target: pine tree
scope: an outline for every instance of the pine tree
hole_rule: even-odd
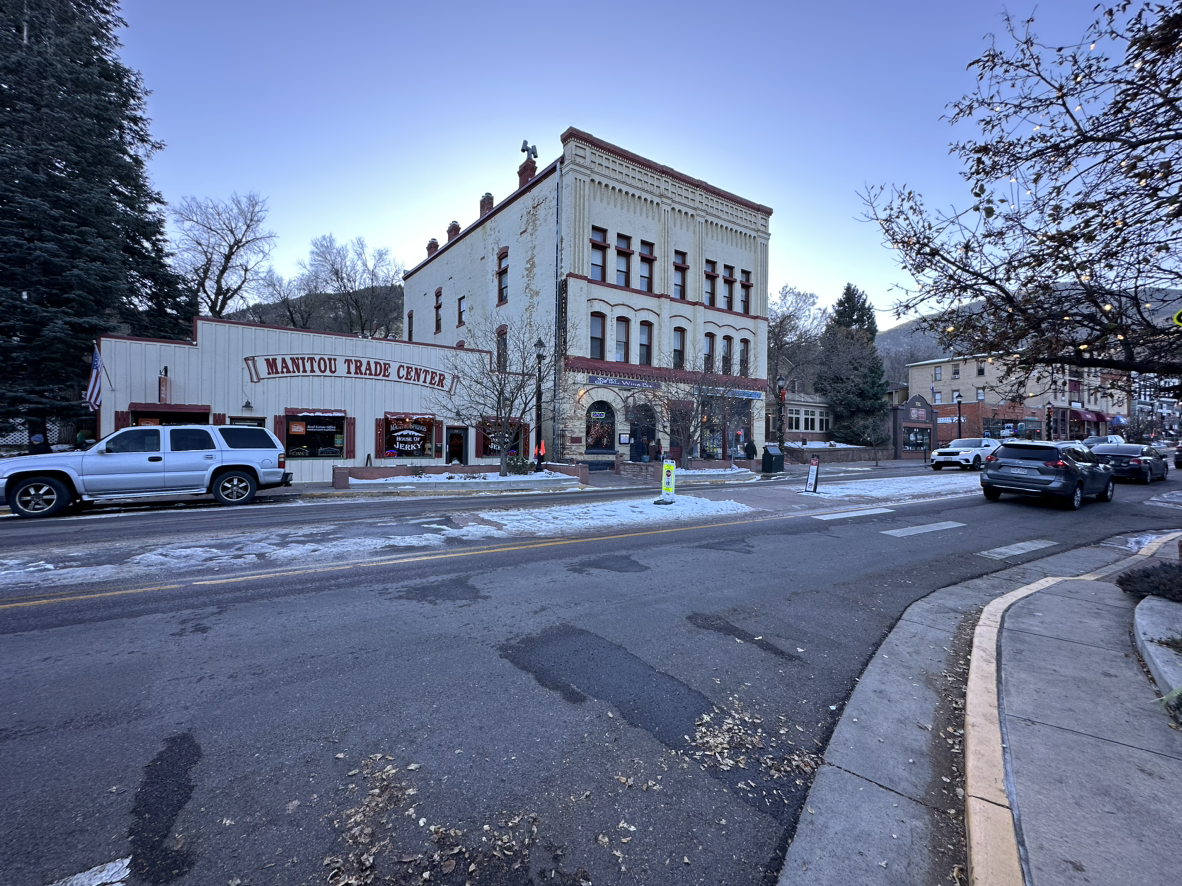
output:
[[[142,79],[118,61],[115,30],[123,25],[115,0],[40,0],[0,5],[0,243],[0,311],[6,332],[0,339],[0,420],[70,418],[84,411],[80,396],[88,375],[93,339],[114,329],[157,337],[184,337],[194,308],[169,268],[162,197],[149,185],[144,163],[161,145],[150,138]]]
[[[846,328],[864,330],[872,341],[877,336],[877,327],[874,310],[866,294],[852,284],[846,283],[841,296],[833,308],[830,323]]]
[[[838,442],[877,445],[879,441],[867,439],[867,428],[878,427],[888,408],[883,364],[873,341],[878,331],[873,309],[865,293],[848,283],[830,315],[829,322],[820,340],[821,358],[814,385],[816,391],[827,399],[834,416],[832,435]]]

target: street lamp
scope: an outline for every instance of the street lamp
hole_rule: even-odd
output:
[[[777,388],[779,397],[778,408],[779,427],[778,436],[779,444],[782,451],[785,443],[784,432],[784,418],[785,398],[786,382],[783,376],[779,375],[776,380]]]
[[[961,430],[962,428],[962,397],[959,392],[954,395],[954,400],[957,406],[957,438],[960,438],[962,434]]]
[[[540,472],[542,468],[543,447],[542,440],[542,366],[546,351],[545,342],[539,337],[535,344],[535,351],[537,359],[536,402],[536,442],[535,447],[536,463],[535,472]]]

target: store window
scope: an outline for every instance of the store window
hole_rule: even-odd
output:
[[[906,428],[904,434],[904,450],[913,451],[927,451],[931,449],[931,429],[926,427],[918,428]]]
[[[502,424],[493,420],[488,420],[480,426],[480,456],[488,458],[499,458],[501,454],[501,436],[499,432]],[[512,457],[524,454],[522,436],[523,426],[515,420],[510,420],[508,434],[503,438],[508,450],[508,455]]]
[[[436,419],[432,416],[385,413],[383,420],[383,438],[381,442],[384,458],[432,458],[434,454],[434,432]]]
[[[345,446],[345,430],[346,418],[342,415],[295,414],[286,416],[286,428],[287,458],[339,458],[343,455]]]
[[[586,413],[586,441],[585,448],[588,453],[614,453],[616,449],[615,427],[616,427],[614,410],[609,404],[603,401],[596,401],[591,404]]]

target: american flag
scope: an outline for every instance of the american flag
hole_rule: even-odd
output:
[[[91,411],[97,411],[102,402],[101,377],[103,370],[103,362],[99,350],[96,344],[92,360],[92,370],[85,396],[86,401]]]

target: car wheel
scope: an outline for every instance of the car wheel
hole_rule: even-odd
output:
[[[248,503],[252,500],[257,489],[255,478],[246,472],[238,471],[229,471],[219,476],[214,482],[212,492],[214,497],[219,503],[227,505],[239,505]]]
[[[931,466],[933,470],[938,471],[942,469],[943,465],[934,463]]]
[[[1074,489],[1071,495],[1065,502],[1066,507],[1071,510],[1077,510],[1081,507],[1083,499],[1083,490],[1082,486],[1077,485]]]
[[[53,477],[34,477],[19,481],[12,487],[9,502],[12,512],[19,517],[31,518],[52,516],[66,509],[71,501],[71,496],[65,484]]]
[[[1161,477],[1161,481],[1165,482],[1167,479],[1169,471],[1168,465],[1163,464],[1163,472]]]
[[[981,470],[982,466],[982,462],[981,457],[978,455],[974,457],[972,464],[972,470]]]
[[[1097,500],[1101,502],[1109,502],[1113,500],[1115,486],[1114,481],[1110,479],[1106,484],[1102,492],[1097,495]]]
[[[983,494],[988,501],[998,501],[1001,497],[1002,492],[992,487],[983,487]]]

